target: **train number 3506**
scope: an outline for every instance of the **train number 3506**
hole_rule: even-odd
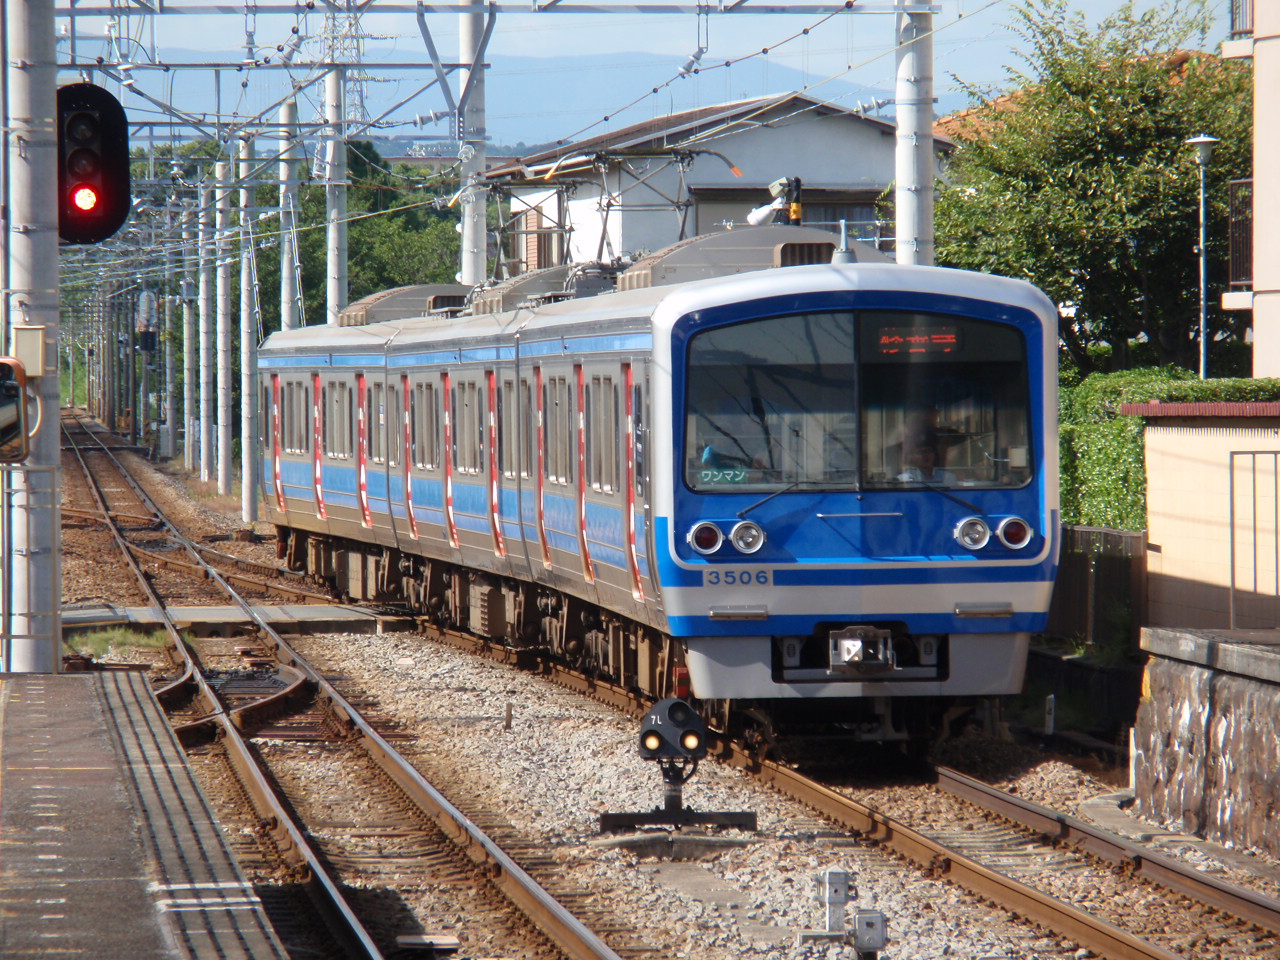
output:
[[[772,583],[771,571],[764,569],[753,570],[749,569],[737,570],[704,570],[703,579],[703,586],[711,586],[734,585],[742,586],[755,585],[766,586]]]

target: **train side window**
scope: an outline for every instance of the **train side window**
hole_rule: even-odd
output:
[[[513,480],[516,476],[518,455],[520,450],[517,440],[519,433],[517,427],[518,404],[512,380],[504,380],[498,390],[498,414],[496,419],[498,430],[498,446],[503,476]]]
[[[547,480],[562,485],[572,484],[574,480],[573,462],[576,454],[576,431],[572,413],[570,382],[566,377],[552,377],[547,381],[544,418]]]
[[[355,391],[354,387],[349,387],[345,392],[347,425],[344,452],[347,459],[354,457],[356,450],[355,442],[356,434],[356,419],[357,415]]]
[[[374,384],[367,390],[366,401],[366,454],[373,462],[381,463],[386,461],[386,432],[387,421],[385,403],[385,392],[382,384]]]
[[[526,379],[522,379],[520,395],[525,416],[524,424],[525,428],[521,437],[519,470],[521,477],[527,479],[531,477],[533,472],[536,419],[532,384]]]
[[[645,480],[647,469],[647,449],[645,433],[647,418],[642,386],[637,382],[632,389],[632,436],[635,477],[635,490],[637,497],[642,499],[645,495]]]
[[[267,383],[262,385],[260,392],[260,412],[261,422],[260,427],[262,440],[270,447],[273,443],[274,432],[273,415],[280,415],[278,411],[274,411],[273,398],[273,390],[271,384]]]
[[[587,435],[587,462],[590,486],[595,490],[607,493],[616,490],[616,441],[617,425],[615,392],[612,378],[596,376],[585,388],[585,395]]]
[[[414,449],[415,465],[424,469],[436,469],[439,464],[439,442],[437,406],[437,396],[433,384],[419,384],[415,390],[412,422],[414,426]]]
[[[483,452],[483,419],[480,407],[480,395],[476,382],[460,383],[454,390],[454,410],[455,414],[454,447],[455,463],[460,473],[475,474],[482,472]]]
[[[396,386],[387,386],[386,429],[387,459],[390,466],[397,466],[399,462],[399,452],[403,444],[403,435],[401,423],[401,405],[397,402],[398,392]]]

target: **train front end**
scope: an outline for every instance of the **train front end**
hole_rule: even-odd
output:
[[[658,369],[670,372],[670,390],[656,389],[655,421],[671,425],[672,443],[657,453],[654,512],[663,603],[672,634],[683,644],[693,691],[699,698],[823,703],[842,697],[865,735],[878,740],[918,736],[948,699],[1010,694],[1021,688],[1029,637],[1045,627],[1059,551],[1056,359],[1057,313],[1040,291],[1020,282],[943,269],[884,264],[781,269],[693,287],[671,298],[655,316]]]

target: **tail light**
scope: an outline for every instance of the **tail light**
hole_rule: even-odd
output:
[[[997,536],[1001,543],[1011,549],[1022,549],[1032,540],[1033,532],[1029,524],[1019,517],[1009,517],[1002,521],[997,530]]]
[[[687,535],[687,541],[694,550],[703,555],[708,555],[717,551],[723,543],[724,535],[717,525],[706,520],[695,525]]]

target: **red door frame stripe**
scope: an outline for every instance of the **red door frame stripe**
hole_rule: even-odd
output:
[[[641,602],[645,599],[638,561],[636,541],[635,502],[635,482],[636,478],[633,382],[633,371],[631,363],[622,363],[625,403],[625,436],[624,449],[626,494],[625,498],[627,559],[632,582],[632,593],[634,601]]]
[[[497,437],[497,384],[495,371],[489,369],[486,374],[488,401],[488,448],[490,525],[495,555],[499,557],[506,557],[506,549],[501,527],[498,448]]]
[[[588,584],[594,583],[595,577],[587,536],[586,462],[585,439],[586,430],[585,425],[585,376],[582,364],[574,364],[578,412],[577,437],[579,538],[583,577]]]
[[[367,469],[366,446],[369,426],[367,421],[368,413],[366,378],[364,374],[359,374],[356,379],[357,405],[357,462],[358,496],[362,519],[362,525],[366,528],[372,528],[372,518],[367,496]]]
[[[405,495],[405,505],[412,539],[417,540],[419,535],[413,503],[412,490],[411,457],[412,450],[411,439],[412,433],[411,416],[412,410],[409,377],[405,374],[400,377],[403,397],[403,411],[404,431],[403,442],[404,450],[403,454]]]
[[[447,535],[451,546],[457,549],[460,545],[454,514],[452,486],[453,480],[452,404],[451,399],[451,379],[448,372],[441,373],[443,392],[444,454],[444,503]]]
[[[320,375],[317,373],[313,375],[313,487],[318,519],[327,519],[327,512],[323,492],[323,477],[321,460],[323,441],[322,423],[323,389]]]
[[[536,494],[537,498],[536,511],[537,531],[542,553],[543,564],[546,569],[551,569],[553,565],[545,524],[544,500],[545,490],[545,430],[544,421],[545,415],[542,370],[540,366],[534,368],[535,386],[535,399],[537,415],[536,430]]]
[[[281,387],[279,375],[273,373],[271,378],[272,382],[272,415],[271,419],[272,441],[272,474],[278,509],[283,514],[287,514],[287,507],[284,494],[281,473]]]

